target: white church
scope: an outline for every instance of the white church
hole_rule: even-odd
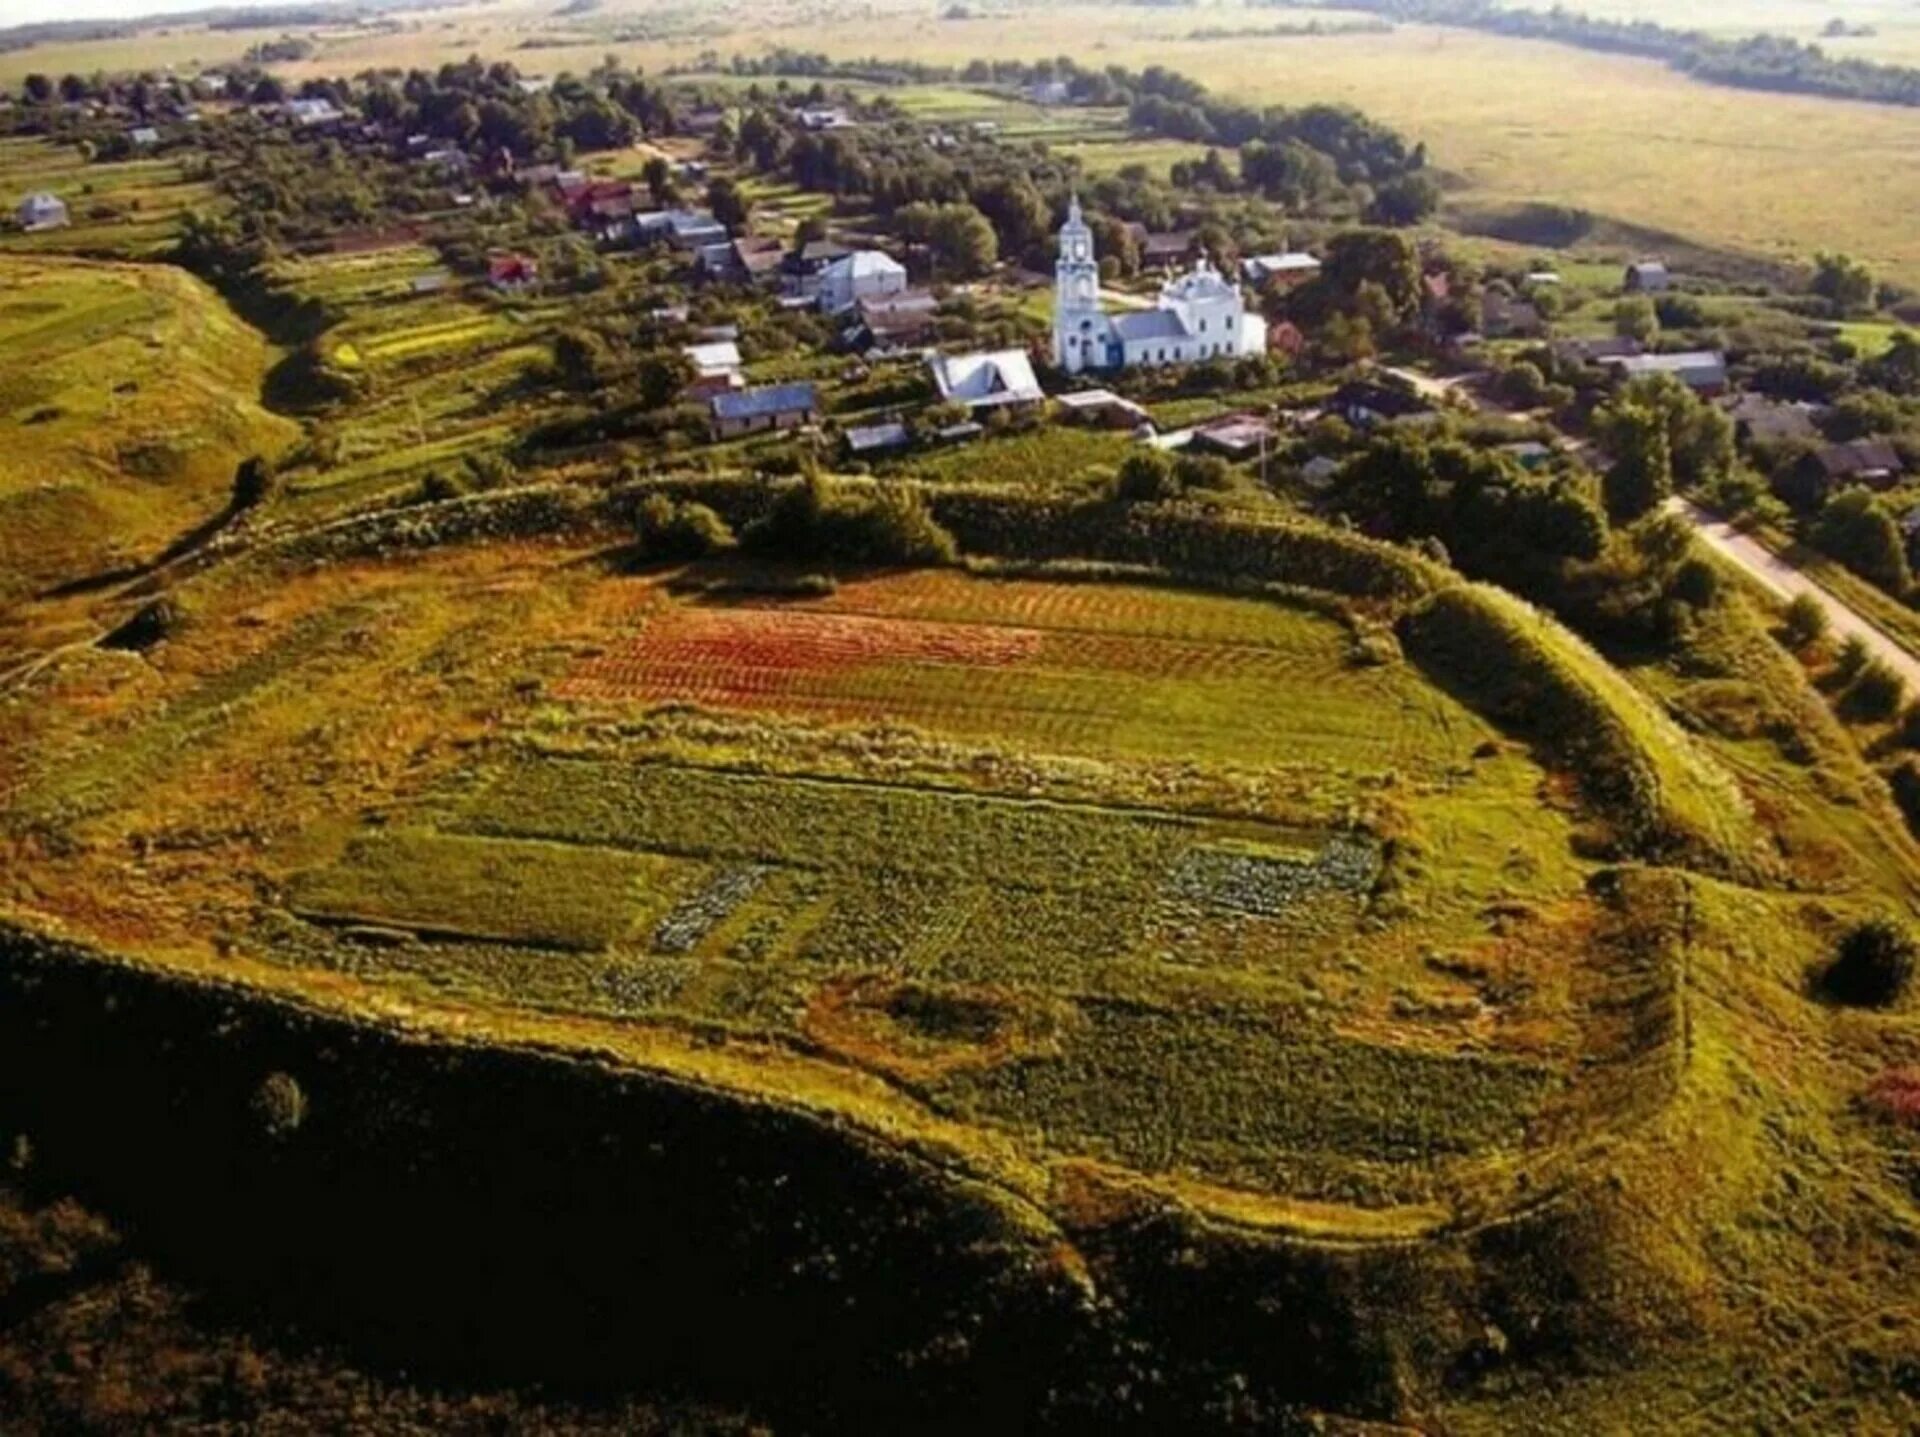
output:
[[[1265,353],[1267,325],[1262,315],[1248,312],[1239,286],[1223,276],[1203,257],[1192,270],[1163,284],[1155,308],[1109,315],[1101,308],[1098,266],[1090,228],[1086,224],[1076,195],[1059,237],[1054,314],[1054,362],[1067,373],[1179,364]]]

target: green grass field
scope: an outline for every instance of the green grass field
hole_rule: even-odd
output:
[[[177,270],[0,255],[0,545],[0,606],[38,588],[147,558],[222,506],[237,462],[251,454],[276,455],[292,443],[295,427],[261,408],[258,396],[271,351],[206,288]]]

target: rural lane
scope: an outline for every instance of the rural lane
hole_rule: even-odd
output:
[[[1873,654],[1904,678],[1910,692],[1920,692],[1920,661],[1875,625],[1768,548],[1706,510],[1677,495],[1667,502],[1667,510],[1685,517],[1703,543],[1777,596],[1789,600],[1804,594],[1813,597],[1826,612],[1833,630],[1844,637],[1859,637]]]

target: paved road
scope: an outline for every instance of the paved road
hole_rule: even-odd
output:
[[[1678,496],[1668,500],[1668,509],[1685,517],[1705,544],[1782,599],[1791,599],[1804,594],[1811,595],[1826,610],[1832,629],[1843,637],[1859,636],[1873,654],[1902,676],[1911,692],[1920,692],[1920,661],[1871,622],[1771,550],[1700,507]]]

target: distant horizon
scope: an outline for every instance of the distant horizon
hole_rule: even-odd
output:
[[[27,25],[64,22],[131,21],[172,14],[218,8],[270,8],[287,4],[291,0],[15,0],[0,18],[0,31]]]

